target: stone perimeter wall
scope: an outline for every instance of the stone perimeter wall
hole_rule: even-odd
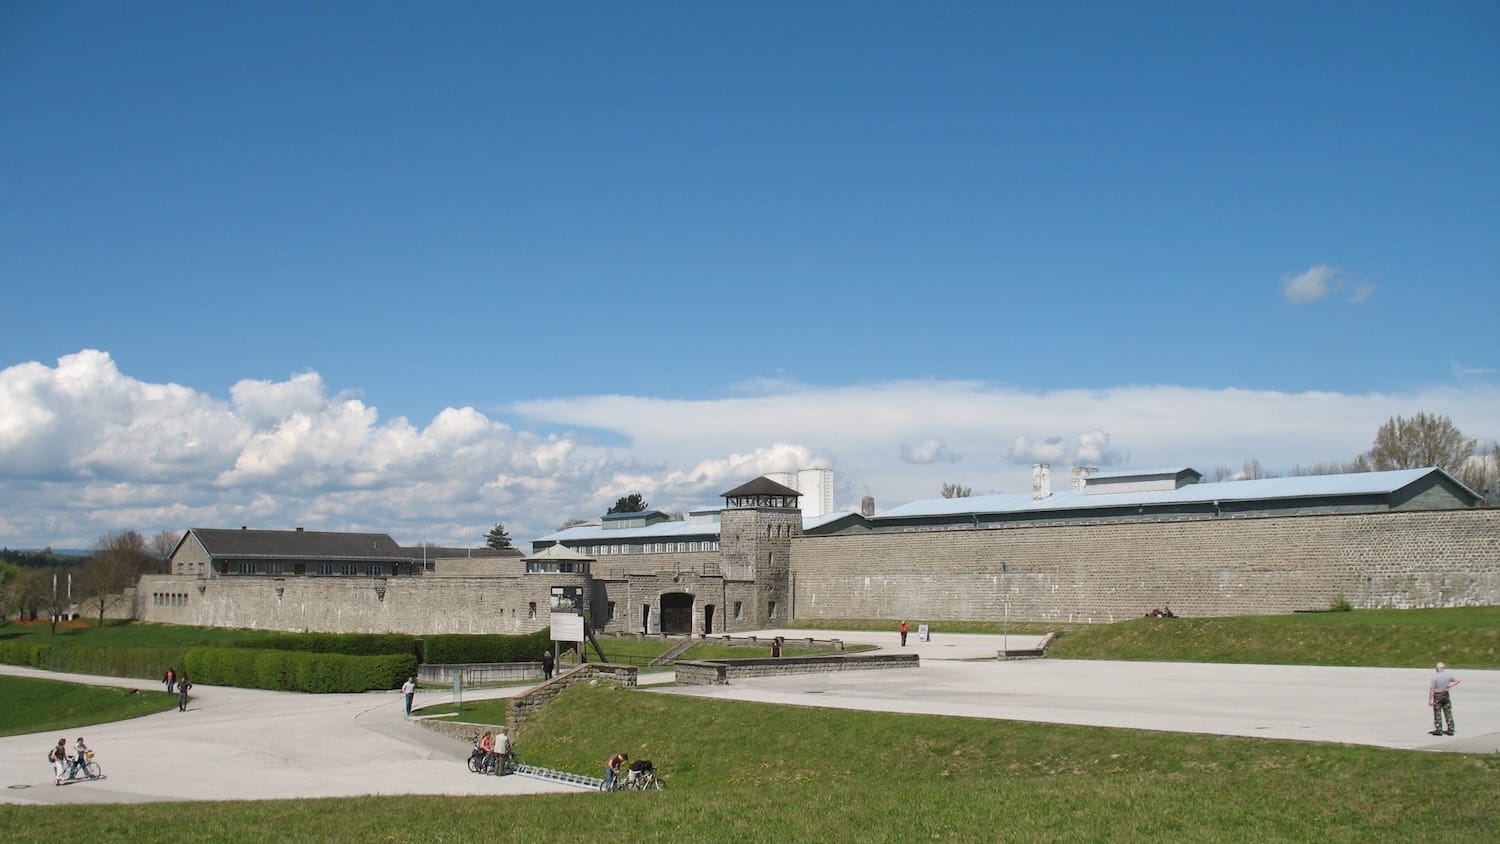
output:
[[[998,620],[1006,616],[1020,620],[1110,622],[1143,615],[1152,608],[1169,606],[1179,615],[1203,616],[1276,613],[1327,608],[1340,597],[1358,608],[1410,608],[1500,604],[1500,509],[1344,515],[1240,518],[803,537],[793,543],[791,571],[795,619],[908,618],[925,620]]]
[[[1500,509],[1226,518],[795,537],[790,540],[788,616],[797,619],[882,618],[930,621],[1003,619],[1044,621],[1107,622],[1140,616],[1154,607],[1169,606],[1179,615],[1267,614],[1326,608],[1340,597],[1357,607],[1435,607],[1500,604]],[[134,617],[153,622],[315,632],[528,633],[548,626],[549,586],[584,581],[577,575],[388,578],[144,575],[134,595]],[[672,572],[631,585],[605,581],[601,590],[616,606],[616,620],[599,626],[604,630],[639,631],[642,605],[655,603],[666,590],[696,592],[693,632],[703,633],[703,605],[716,604],[713,633],[745,628],[754,617],[754,584]],[[734,618],[734,602],[743,601],[743,618]]]
[[[549,627],[549,587],[555,578],[461,577],[297,577],[275,578],[251,576],[207,578],[173,575],[143,575],[137,589],[136,617],[146,621],[189,625],[341,633],[483,634],[487,633],[524,634]],[[538,606],[532,617],[531,602]]]

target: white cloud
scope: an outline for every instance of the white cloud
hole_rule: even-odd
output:
[[[1347,300],[1350,304],[1357,305],[1365,303],[1379,288],[1370,281],[1349,279],[1343,270],[1328,265],[1320,264],[1312,267],[1302,273],[1283,277],[1281,281],[1284,299],[1294,304],[1302,304],[1323,299],[1337,291],[1347,290]]]
[[[694,402],[635,396],[586,396],[517,403],[502,409],[514,428],[470,407],[445,409],[423,427],[400,417],[388,420],[350,392],[331,394],[317,373],[303,373],[282,382],[241,381],[223,399],[176,385],[145,383],[123,374],[105,352],[85,351],[59,359],[55,367],[26,362],[0,371],[0,545],[85,547],[108,530],[235,526],[388,531],[401,541],[475,545],[499,521],[522,543],[555,529],[569,518],[597,518],[620,496],[639,491],[658,509],[679,511],[716,502],[721,493],[762,473],[823,465],[836,469],[837,508],[857,509],[861,495],[874,495],[882,508],[937,495],[943,482],[960,482],[979,493],[1030,490],[1030,463],[1214,467],[1257,459],[1269,470],[1349,458],[1367,448],[1374,431],[1390,416],[1423,410],[1449,415],[1466,434],[1488,442],[1500,436],[1500,385],[1472,381],[1402,394],[1286,393],[1157,386],[1027,392],[971,381],[912,381],[833,387],[794,386],[783,391]],[[590,432],[607,431],[629,446],[606,448],[565,432],[571,427]]]
[[[1298,304],[1325,298],[1331,291],[1331,283],[1340,271],[1334,267],[1319,264],[1300,274],[1284,277],[1282,281],[1283,296],[1289,301]]]

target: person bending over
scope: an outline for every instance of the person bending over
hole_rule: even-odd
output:
[[[616,784],[621,766],[630,761],[628,754],[620,753],[616,753],[607,760],[605,765],[604,790],[613,790]]]

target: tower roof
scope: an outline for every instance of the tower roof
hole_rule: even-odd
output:
[[[721,495],[726,498],[732,497],[759,496],[769,495],[774,496],[793,496],[800,497],[800,493],[796,490],[774,481],[766,477],[761,476]]]

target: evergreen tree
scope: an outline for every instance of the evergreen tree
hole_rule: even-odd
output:
[[[509,549],[513,547],[512,541],[502,524],[498,523],[490,531],[486,538],[486,545],[493,549],[502,550]]]

